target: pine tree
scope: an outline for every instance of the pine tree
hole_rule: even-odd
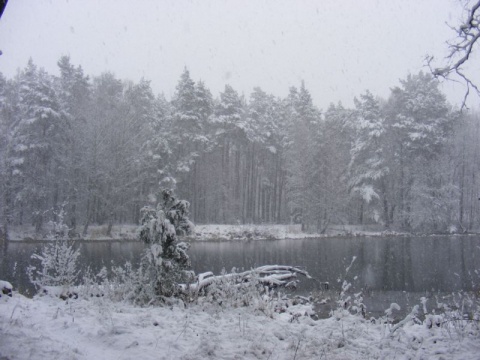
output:
[[[259,178],[258,197],[246,195],[256,201],[254,208],[257,208],[256,214],[256,218],[262,222],[269,222],[276,221],[280,217],[281,211],[280,207],[284,197],[283,192],[284,174],[283,170],[284,156],[284,152],[283,135],[281,131],[281,119],[278,108],[279,104],[273,96],[266,93],[261,89],[256,87],[251,95],[248,110],[247,126],[245,130],[249,141],[256,148],[256,153],[252,158],[254,169],[253,173]]]
[[[146,179],[145,177],[144,191],[146,195],[154,194],[159,185],[168,186],[172,187],[175,182],[174,177],[173,152],[172,148],[176,145],[172,144],[170,135],[173,109],[170,103],[165,99],[162,94],[153,100],[153,116],[148,118],[145,124],[146,139],[142,145],[141,152],[143,158],[140,162],[146,167],[144,168]]]
[[[386,201],[384,188],[385,178],[389,171],[385,154],[385,126],[379,103],[368,90],[365,94],[360,95],[360,99],[354,99],[356,110],[354,114],[354,120],[353,124],[355,133],[355,138],[350,151],[351,157],[349,167],[349,187],[352,194],[359,196],[362,202],[362,209],[361,214],[363,217],[363,204],[369,205],[370,204],[373,212],[369,215],[377,222],[380,218],[381,214],[386,215],[381,208],[382,201]],[[388,224],[388,218],[383,221]]]
[[[211,154],[216,144],[213,134],[214,129],[213,119],[214,103],[211,92],[202,81],[198,81],[195,85],[195,96],[196,110],[201,126],[201,131],[197,134],[194,149],[197,155],[190,174],[188,184],[192,206],[192,218],[196,221],[203,220],[205,223],[207,214],[205,214],[208,200],[207,190],[214,182],[214,167],[209,158],[209,154]]]
[[[90,108],[87,134],[87,151],[85,155],[87,163],[87,200],[86,219],[83,234],[86,235],[88,227],[91,222],[99,224],[109,223],[109,231],[115,220],[124,213],[125,208],[121,198],[124,191],[125,177],[130,161],[130,148],[125,144],[129,141],[128,126],[128,121],[126,117],[126,108],[123,97],[124,84],[111,73],[104,73],[93,79],[92,87],[92,103]]]
[[[60,194],[64,188],[63,181],[65,177],[65,151],[68,139],[68,125],[66,116],[61,110],[57,95],[54,89],[51,77],[42,69],[38,70],[31,59],[26,68],[20,76],[20,101],[19,105],[20,119],[14,130],[14,146],[13,151],[15,158],[16,169],[14,171],[18,176],[23,184],[19,196],[26,211],[32,214],[32,218],[37,233],[41,232],[45,219],[45,215],[59,204]]]
[[[189,172],[199,154],[195,150],[203,139],[200,137],[203,132],[203,126],[197,106],[198,105],[195,86],[195,82],[190,77],[189,71],[185,68],[176,87],[176,92],[172,103],[174,107],[174,111],[172,115],[172,121],[171,138],[172,144],[177,145],[174,151],[176,158],[176,173],[180,174]]]
[[[289,113],[288,136],[289,140],[286,157],[287,161],[286,165],[287,169],[287,197],[290,214],[293,220],[297,222],[301,222],[304,230],[313,230],[312,226],[316,226],[318,218],[320,215],[318,211],[318,199],[316,199],[319,184],[316,178],[315,161],[315,156],[317,149],[317,141],[320,135],[320,113],[314,106],[310,95],[303,82],[299,91],[295,88],[291,88],[287,101],[289,108]]]
[[[406,80],[401,80],[401,86],[393,89],[387,107],[387,126],[389,130],[388,138],[392,148],[389,152],[391,157],[388,162],[392,168],[392,172],[390,189],[395,195],[397,207],[397,222],[403,229],[420,229],[429,222],[435,207],[432,205],[436,198],[445,196],[439,192],[442,181],[435,177],[439,174],[435,169],[437,162],[450,139],[455,118],[450,112],[445,96],[438,88],[438,83],[431,75],[420,73],[416,75],[409,75]]]
[[[316,145],[317,149],[315,157],[315,170],[317,186],[317,232],[324,233],[331,224],[335,224],[350,223],[358,219],[352,216],[352,209],[354,209],[354,204],[349,200],[348,187],[348,179],[347,175],[350,158],[350,150],[353,136],[350,124],[352,116],[352,111],[343,107],[341,103],[337,105],[331,104],[325,113],[323,121],[320,126],[320,135]]]
[[[125,86],[122,102],[122,114],[123,120],[122,125],[127,136],[123,139],[122,148],[124,152],[122,171],[122,183],[120,187],[124,190],[119,195],[119,202],[123,204],[123,208],[117,213],[117,220],[121,223],[132,218],[136,224],[139,220],[141,204],[145,203],[153,189],[157,188],[160,180],[157,175],[159,171],[165,168],[164,149],[161,155],[162,159],[155,158],[154,152],[158,154],[159,149],[153,146],[152,141],[160,142],[165,136],[160,129],[155,129],[156,123],[162,120],[160,105],[156,100],[148,80],[141,79],[138,84],[131,83]]]
[[[238,156],[247,141],[246,134],[247,121],[245,114],[245,106],[244,101],[230,85],[226,85],[224,90],[220,95],[220,101],[217,105],[215,111],[216,137],[221,155],[221,182],[220,193],[216,196],[220,198],[220,218],[223,223],[231,223],[237,220],[236,215],[240,206],[238,192],[236,193],[234,182],[240,180],[235,175],[235,171],[240,165]]]
[[[91,92],[89,78],[85,76],[81,67],[76,67],[72,65],[68,56],[62,56],[57,63],[60,70],[60,76],[57,80],[57,84],[60,104],[69,121],[68,136],[66,171],[66,182],[67,180],[66,199],[67,203],[66,210],[69,219],[67,222],[71,230],[71,235],[75,234],[78,221],[79,214],[83,213],[86,205],[84,200],[87,189],[83,180],[88,176],[85,155],[88,152],[86,139],[88,135],[88,124],[91,120],[87,118],[89,114],[89,106],[91,102]]]
[[[0,226],[3,226],[3,233],[7,239],[8,237],[9,227],[12,221],[13,199],[13,171],[12,167],[13,165],[11,156],[12,148],[12,137],[11,128],[14,118],[11,109],[12,105],[8,96],[9,90],[9,85],[5,77],[0,72],[0,212],[3,220]]]

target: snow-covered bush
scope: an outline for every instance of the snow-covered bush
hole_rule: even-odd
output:
[[[150,268],[150,264],[146,263],[144,259],[138,268],[135,268],[129,261],[122,266],[112,266],[110,278],[105,280],[107,290],[106,295],[111,299],[115,301],[126,301],[141,305],[153,303],[161,299],[165,301],[164,294],[158,294],[155,290],[156,279],[151,277],[154,272]]]
[[[148,280],[141,272],[141,268],[137,268],[127,261],[124,265],[116,266],[112,264],[110,272],[104,266],[98,273],[94,274],[89,267],[85,272],[82,282],[81,289],[78,290],[79,294],[88,297],[107,298],[115,302],[120,301],[126,301],[139,304],[144,304],[149,302],[154,298],[154,294],[149,291]]]
[[[189,271],[190,261],[187,254],[188,244],[177,241],[177,234],[190,234],[194,226],[188,219],[189,202],[182,200],[177,200],[174,196],[172,190],[163,190],[160,196],[161,200],[155,208],[149,207],[142,208],[142,216],[139,237],[148,247],[144,253],[137,276],[141,279],[147,279],[147,283],[139,283],[137,290],[139,296],[148,298],[152,301],[164,299],[169,297],[182,295],[178,286],[179,283],[189,283],[193,278],[193,273]]]
[[[344,278],[342,281],[339,277],[338,281],[342,283],[340,292],[336,301],[337,308],[332,311],[330,315],[340,318],[350,313],[355,315],[359,315],[364,318],[366,315],[366,307],[363,301],[363,296],[361,291],[357,293],[351,293],[352,285],[351,281],[347,281],[348,274],[354,263],[356,259],[356,256],[354,256],[350,264],[346,269]],[[356,280],[356,276],[352,279]]]
[[[74,242],[66,240],[58,240],[49,243],[43,247],[40,254],[33,254],[31,258],[40,264],[38,266],[30,265],[27,269],[27,273],[31,282],[38,289],[43,289],[50,286],[61,287],[65,290],[74,285],[77,281],[80,273],[77,262],[81,251],[75,247]]]
[[[13,286],[7,281],[0,280],[0,299],[2,296],[7,296],[12,297]]]
[[[432,309],[428,309],[427,304],[428,300],[422,297],[422,307],[425,318],[424,323],[427,328],[441,328],[447,331],[449,334],[454,333],[461,338],[463,338],[470,334],[480,335],[480,293],[460,292],[445,296],[440,300],[437,296],[435,305]]]
[[[235,276],[237,273],[235,267],[229,274],[223,268],[221,275],[217,277],[217,280],[207,287],[203,288],[198,295],[203,295],[202,301],[204,301],[226,307],[239,307],[250,306],[264,301],[267,298],[262,298],[263,294],[268,293],[268,288],[260,282],[260,276],[254,273],[249,277],[249,281],[243,281],[243,278],[239,276]]]
[[[93,273],[90,267],[87,267],[83,273],[81,284],[77,289],[80,296],[85,297],[103,297],[108,290],[108,272],[105,266],[96,274]]]

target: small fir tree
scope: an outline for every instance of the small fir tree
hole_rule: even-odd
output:
[[[163,190],[159,196],[160,200],[155,209],[149,206],[142,208],[142,216],[139,236],[144,243],[149,245],[144,254],[141,271],[149,280],[153,293],[145,296],[155,299],[179,295],[178,283],[187,283],[193,278],[187,253],[188,247],[187,243],[177,241],[177,235],[183,235],[190,234],[194,226],[188,219],[189,202],[182,200],[177,200],[174,196],[172,190]]]

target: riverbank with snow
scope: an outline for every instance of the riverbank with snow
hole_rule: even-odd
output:
[[[401,236],[407,234],[382,230],[380,226],[375,227],[355,226],[332,226],[325,234],[309,233],[302,232],[301,225],[261,224],[227,225],[212,224],[207,225],[196,225],[192,234],[184,238],[184,240],[191,241],[210,241],[214,240],[223,241],[238,240],[242,241],[263,240],[296,239],[330,237],[387,236]],[[75,232],[70,233],[71,239],[85,241],[138,241],[138,226],[133,224],[113,225],[110,235],[108,235],[108,225],[93,225],[89,227],[86,235],[81,235]],[[23,226],[21,227],[12,227],[9,231],[9,240],[14,241],[34,241],[39,240],[46,241],[53,240],[57,238],[51,231],[46,231],[40,235],[35,233],[33,226]]]
[[[438,326],[427,322],[419,323],[409,320],[399,326],[368,321],[359,316],[340,311],[331,318],[315,321],[302,313],[302,309],[278,313],[266,308],[259,312],[259,306],[234,308],[207,303],[190,305],[186,308],[180,306],[158,307],[139,307],[102,298],[78,299],[65,301],[48,296],[29,299],[14,292],[13,297],[0,297],[0,358],[12,360],[39,359],[177,359],[386,359],[476,359],[480,353],[480,333],[478,321],[451,322],[441,321]]]

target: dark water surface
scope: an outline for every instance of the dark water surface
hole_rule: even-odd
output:
[[[363,290],[366,304],[370,311],[377,312],[388,307],[389,303],[394,301],[405,307],[418,303],[419,296],[450,293],[462,290],[471,291],[480,291],[480,236],[429,236],[427,237],[371,237],[346,239],[334,238],[253,241],[193,242],[189,252],[193,268],[197,272],[212,271],[219,274],[223,269],[229,271],[233,268],[240,270],[268,264],[293,265],[303,267],[314,277],[322,282],[329,282],[331,291],[337,293],[344,278],[353,284],[353,291]],[[83,265],[88,265],[95,271],[104,266],[110,267],[111,263],[122,264],[126,261],[137,263],[143,249],[143,244],[137,242],[107,241],[91,242],[76,242],[81,250],[81,260]],[[0,279],[10,281],[18,291],[30,295],[33,291],[25,272],[33,252],[38,252],[45,243],[37,242],[9,242],[0,248]],[[315,281],[306,281],[302,280],[299,291],[303,293],[319,290],[319,283]],[[355,260],[347,275],[346,270],[355,256]]]

